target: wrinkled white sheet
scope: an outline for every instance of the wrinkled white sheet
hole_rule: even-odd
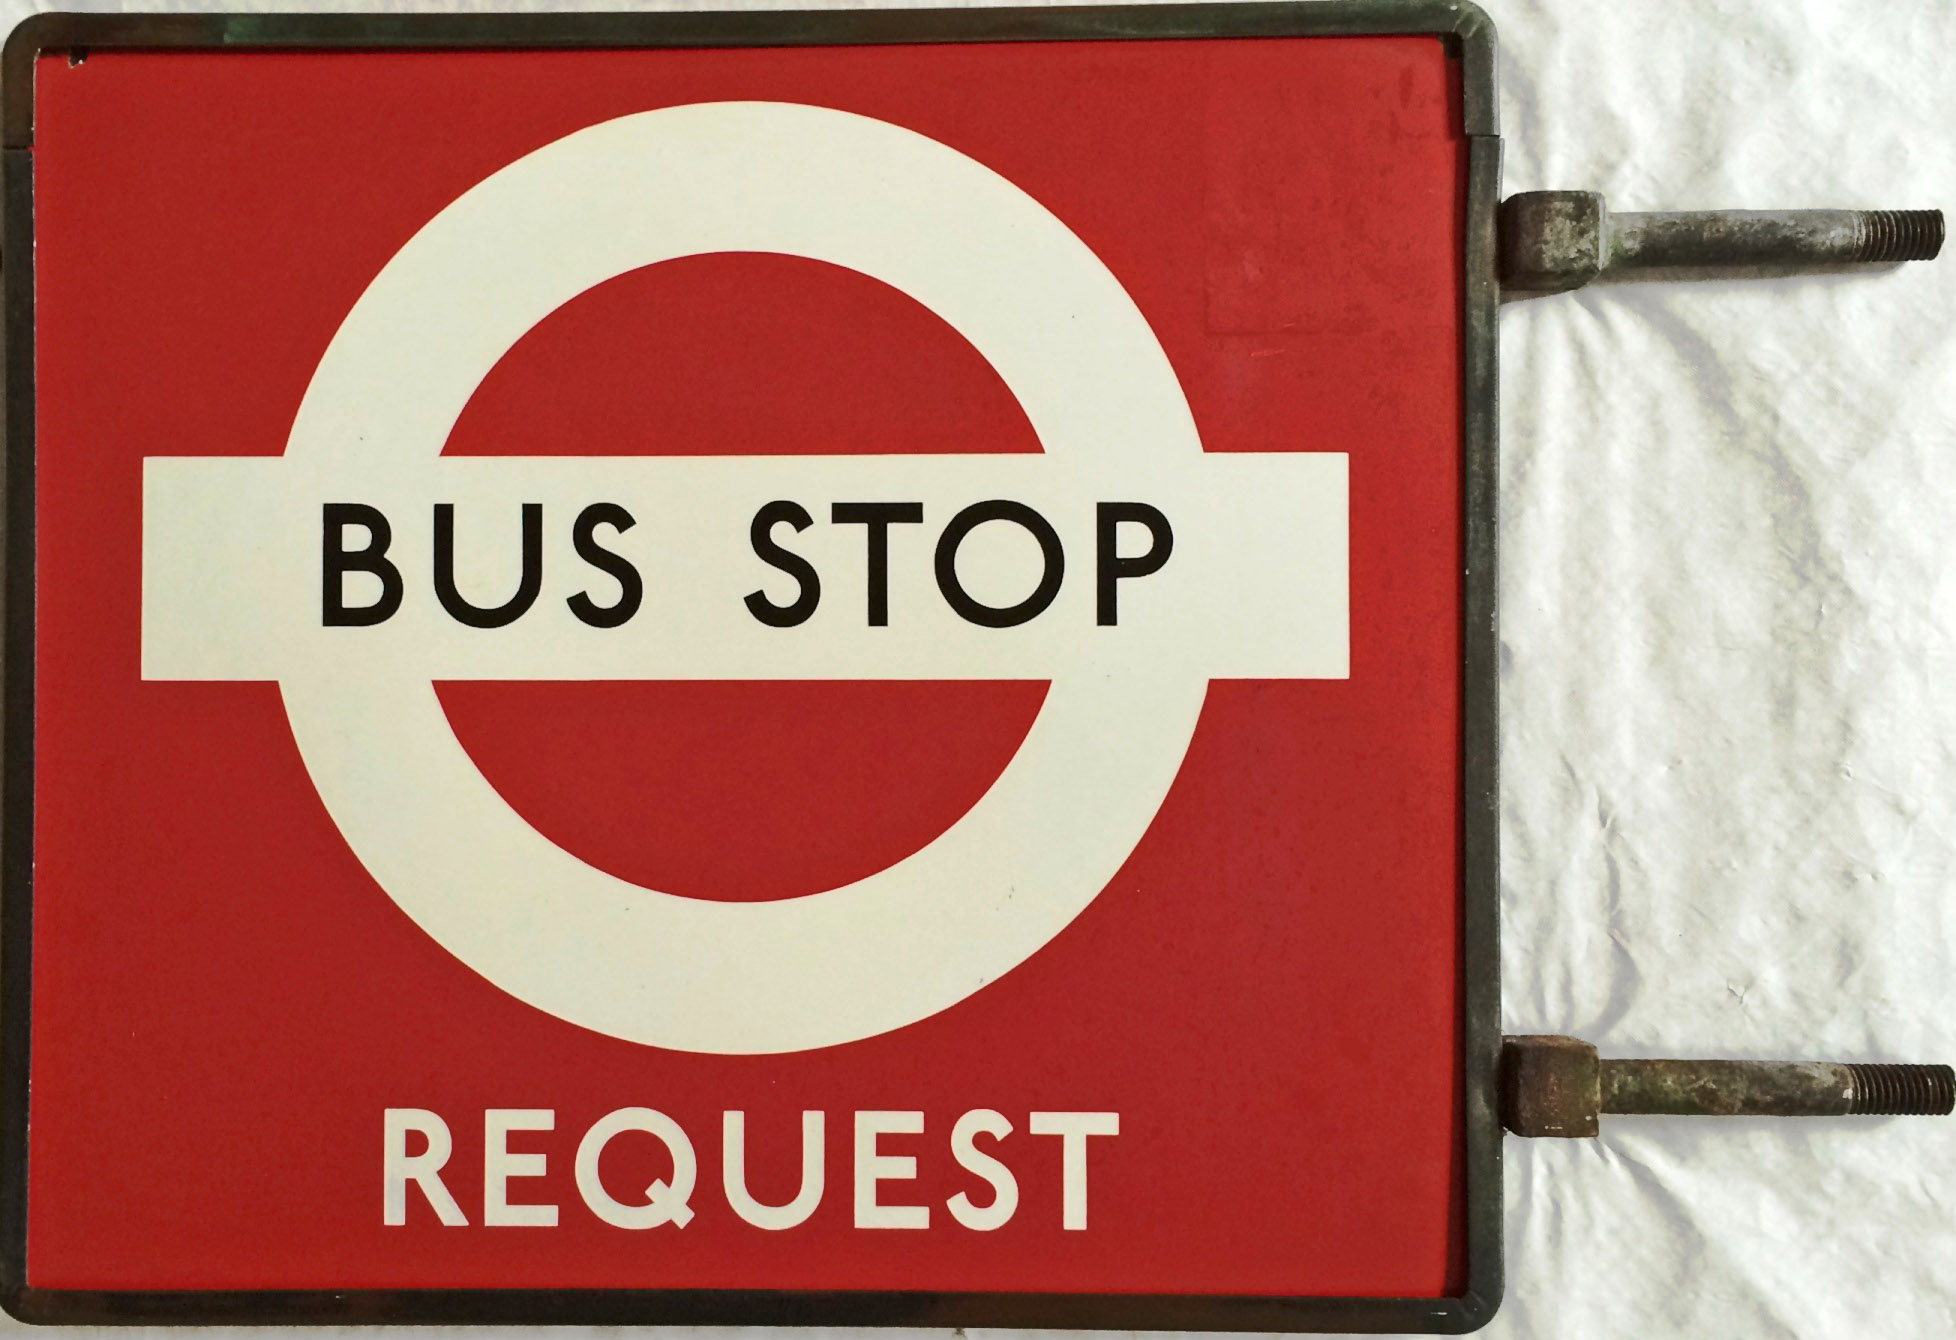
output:
[[[1503,315],[1504,981],[1508,1030],[1577,1032],[1616,1054],[1956,1060],[1956,296],[1956,249],[1938,265],[1773,282],[1617,286],[1508,306]],[[1617,1118],[1596,1142],[1507,1142],[1507,1300],[1487,1335],[1538,1338],[1956,1337],[1956,1120],[1686,1123]],[[1501,32],[1507,189],[1594,187],[1620,208],[1956,205],[1956,1],[1920,0],[1485,0]],[[7,26],[30,6],[5,0]]]
[[[1874,274],[1743,283],[1619,285],[1509,306],[1503,316],[1504,990],[1509,1031],[1572,1031],[1611,1053],[1956,1061],[1956,248],[1939,262]],[[1508,1302],[1489,1333],[1512,1337],[1956,1336],[1956,1120],[1799,1122],[1615,1119],[1597,1142],[1507,1141]],[[1956,205],[1956,6],[1948,0],[1502,3],[1488,5],[1502,31],[1507,190],[1588,186],[1624,208]]]

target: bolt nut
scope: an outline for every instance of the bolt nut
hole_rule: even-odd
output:
[[[1596,1047],[1577,1038],[1555,1035],[1510,1036],[1504,1039],[1500,1076],[1502,1123],[1517,1136],[1586,1138],[1598,1135],[1601,1106],[1601,1070]]]
[[[1547,294],[1579,288],[1599,276],[1604,263],[1605,204],[1601,194],[1587,191],[1538,191],[1514,194],[1502,202],[1499,209],[1500,279],[1506,289]]]

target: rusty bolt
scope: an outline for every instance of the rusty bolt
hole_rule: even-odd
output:
[[[1504,1038],[1501,1072],[1502,1120],[1510,1131],[1524,1136],[1595,1137],[1601,1114],[1817,1116],[1862,1115],[1949,1115],[1956,1106],[1956,1071],[1947,1065],[1652,1059],[1599,1059],[1595,1046],[1572,1037],[1537,1035]]]
[[[1599,193],[1582,191],[1540,191],[1515,194],[1500,204],[1499,224],[1501,283],[1509,291],[1544,294],[1567,291],[1596,280],[1615,280],[1637,271],[1668,271],[1680,277],[1771,272],[1934,259],[1941,249],[1946,228],[1941,210],[1891,210],[1707,211],[1656,213],[1612,213]]]

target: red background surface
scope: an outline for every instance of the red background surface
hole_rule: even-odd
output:
[[[324,55],[102,53],[37,68],[37,738],[28,1278],[35,1287],[687,1286],[1438,1295],[1463,1286],[1458,1051],[1459,139],[1453,73],[1437,40],[1321,39],[711,52]],[[343,314],[384,261],[447,201],[513,158],[594,121],[666,104],[739,98],[811,101],[928,133],[1013,179],[1080,234],[1130,290],[1180,375],[1208,450],[1350,453],[1352,674],[1348,681],[1214,683],[1185,766],[1153,827],[1114,883],[1059,937],[1010,975],[942,1014],[876,1039],[787,1057],[701,1057],[586,1033],[502,995],[417,930],[357,864],[310,788],[272,684],[142,682],[138,664],[142,457],[278,453],[312,369]],[[442,702],[484,772],[544,832],[604,868],[697,897],[795,897],[921,847],[984,791],[1038,708],[1041,684],[446,684]],[[480,453],[1037,450],[997,376],[933,315],[866,278],[783,257],[719,256],[653,267],[593,290],[538,326],[484,383],[449,448]],[[637,1234],[600,1224],[576,1198],[570,1156],[593,1119],[629,1104],[661,1108],[691,1132],[702,1168],[692,1225]],[[772,1234],[739,1222],[718,1192],[720,1112],[748,1112],[750,1185],[766,1201],[792,1194],[802,1108],[828,1111],[827,1195],[808,1224]],[[456,1134],[446,1178],[472,1225],[445,1229],[413,1191],[407,1227],[381,1225],[381,1109],[432,1107]],[[927,1134],[883,1142],[920,1160],[917,1183],[886,1183],[883,1199],[933,1205],[927,1231],[851,1227],[849,1114],[874,1107],[925,1111]],[[481,1227],[481,1110],[553,1107],[558,1129],[511,1142],[551,1161],[511,1197],[559,1203],[558,1228]],[[1018,1127],[996,1150],[1020,1178],[1019,1213],[995,1233],[966,1231],[942,1207],[956,1190],[989,1195],[949,1157],[950,1124],[984,1105]],[[1025,1133],[1031,1109],[1119,1111],[1121,1135],[1091,1142],[1089,1230],[1060,1230],[1058,1141]],[[659,1168],[626,1136],[603,1169],[621,1200]]]

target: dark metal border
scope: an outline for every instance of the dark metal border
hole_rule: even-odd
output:
[[[1256,1331],[1467,1332],[1486,1324],[1498,1306],[1503,1285],[1501,1143],[1494,1088],[1500,1047],[1496,502],[1498,460],[1495,211],[1501,188],[1492,24],[1470,0],[1283,0],[1253,3],[929,10],[441,14],[36,14],[13,30],[0,61],[0,213],[4,213],[4,331],[0,333],[0,377],[4,377],[4,577],[0,581],[0,882],[0,1307],[31,1323],[457,1323],[913,1326]],[[429,1290],[112,1292],[30,1289],[25,1280],[32,891],[35,578],[33,276],[33,87],[34,61],[46,49],[541,49],[811,45],[1427,34],[1447,39],[1459,62],[1466,155],[1462,407],[1463,477],[1462,1054],[1467,1290],[1457,1297],[1417,1298],[1099,1295],[743,1290]]]

